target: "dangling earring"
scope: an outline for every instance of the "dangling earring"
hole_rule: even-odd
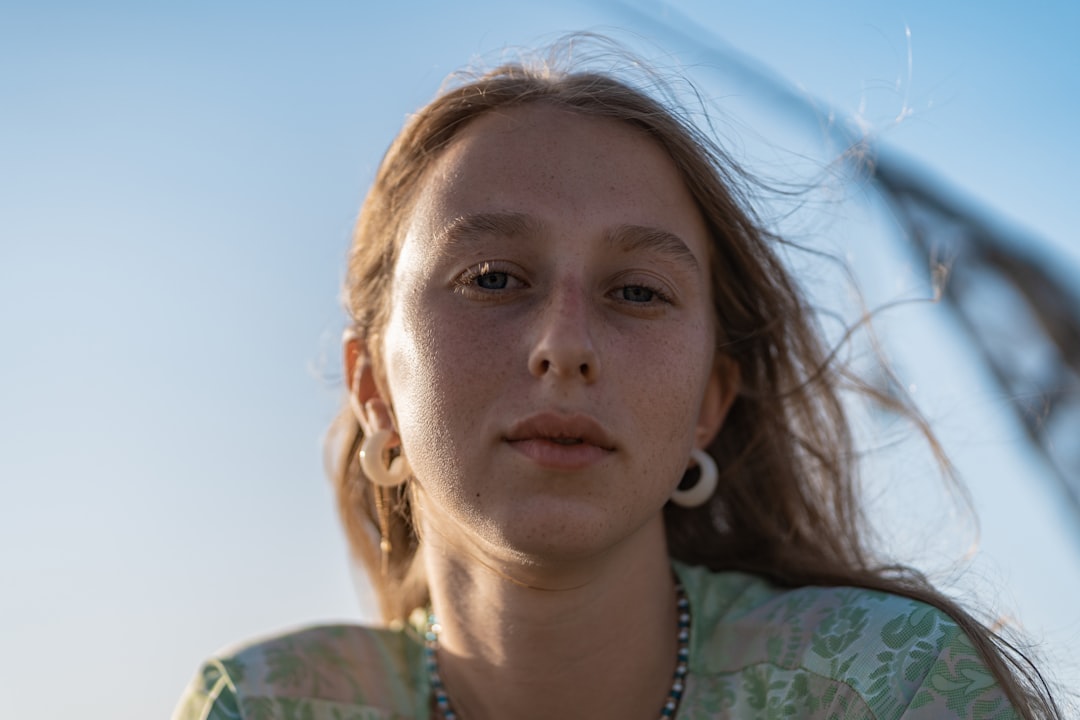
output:
[[[676,489],[671,496],[671,501],[680,506],[690,508],[701,506],[707,502],[715,491],[718,483],[718,468],[714,459],[707,452],[695,448],[691,450],[690,457],[697,465],[699,469],[699,478],[693,487],[687,490]]]
[[[361,468],[369,480],[376,485],[383,487],[394,487],[403,484],[412,471],[403,453],[393,459],[388,468],[384,463],[383,457],[388,440],[393,436],[393,431],[385,428],[365,437],[361,445],[358,455]]]
[[[388,576],[390,554],[393,550],[390,538],[390,512],[387,500],[384,493],[392,492],[390,488],[373,484],[372,488],[378,521],[380,537],[380,574],[384,579]]]
[[[358,456],[363,473],[373,484],[373,494],[378,520],[380,537],[381,575],[386,578],[389,567],[389,560],[392,549],[390,538],[390,511],[385,493],[389,493],[391,489],[403,485],[411,471],[405,456],[401,453],[391,461],[388,468],[384,465],[383,456],[388,441],[393,435],[393,430],[383,429],[364,437]]]

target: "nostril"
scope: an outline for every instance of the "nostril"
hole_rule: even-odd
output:
[[[568,357],[560,357],[560,352],[545,352],[545,348],[540,348],[529,357],[529,372],[536,377],[555,377],[566,380],[577,377],[588,383],[595,381],[599,367],[598,358],[593,357],[590,350],[585,353],[571,353],[563,352],[562,355],[572,355]],[[585,354],[589,356],[582,357]]]

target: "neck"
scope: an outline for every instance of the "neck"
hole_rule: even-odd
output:
[[[442,679],[459,717],[465,720],[610,717],[656,719],[671,687],[676,651],[676,615],[674,586],[659,517],[629,542],[599,557],[572,562],[515,564],[479,557],[479,550],[445,547],[436,541],[424,545],[424,557],[434,610],[441,626],[438,658]]]

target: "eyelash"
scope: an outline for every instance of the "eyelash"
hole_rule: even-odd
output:
[[[496,262],[486,261],[469,268],[458,276],[454,282],[454,291],[462,294],[475,293],[484,294],[497,293],[508,288],[488,288],[480,287],[476,283],[479,279],[487,276],[500,275],[506,276],[508,283],[513,280],[524,285],[523,281],[507,268]]]
[[[620,301],[633,305],[647,306],[652,304],[657,301],[667,304],[671,304],[672,300],[668,293],[658,286],[639,282],[632,283],[620,286],[617,290],[622,291],[632,288],[637,288],[648,291],[653,296],[647,301],[641,302],[629,300],[625,298],[619,298]]]
[[[517,283],[524,287],[528,284],[503,264],[497,262],[485,261],[469,268],[460,274],[454,281],[454,292],[466,295],[490,296],[515,288],[508,287],[510,283]],[[635,301],[620,297],[615,298],[617,302],[644,308],[660,303],[668,305],[673,304],[672,296],[659,283],[633,282],[618,286],[612,293],[624,292],[628,289],[637,288],[647,291],[652,296],[646,301]],[[506,276],[507,287],[489,288],[478,286],[477,282],[482,278],[495,275]]]
[[[617,294],[616,301],[622,304],[642,309],[649,308],[654,308],[660,305],[675,305],[675,297],[665,284],[655,279],[650,281],[648,276],[644,277],[639,272],[633,271],[620,276],[615,279],[617,285],[609,295]],[[639,288],[652,294],[650,299],[642,302],[630,300],[622,296],[625,291],[632,288]]]

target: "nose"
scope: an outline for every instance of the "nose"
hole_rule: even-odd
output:
[[[554,294],[539,312],[537,337],[529,357],[529,371],[534,377],[564,380],[581,380],[588,384],[595,382],[599,376],[600,368],[599,358],[590,329],[589,310],[584,291],[578,288],[564,287]]]

